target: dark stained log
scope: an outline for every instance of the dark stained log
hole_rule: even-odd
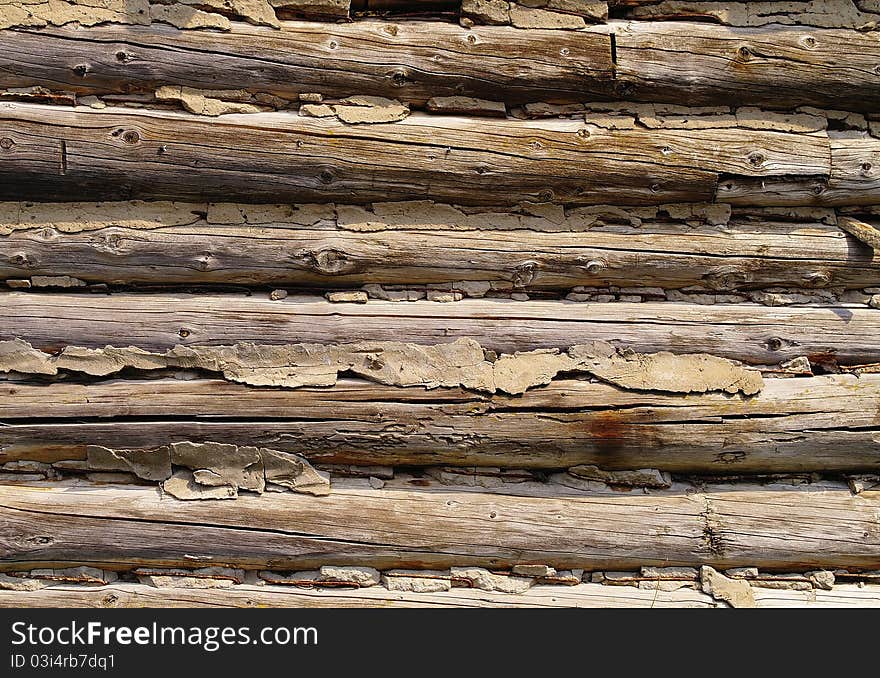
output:
[[[107,296],[11,292],[0,294],[0,340],[24,339],[40,350],[57,351],[66,346],[135,346],[149,350],[166,350],[177,345],[223,345],[255,341],[266,344],[312,343],[327,344],[367,340],[438,344],[465,337],[477,340],[483,348],[506,353],[543,348],[560,348],[600,340],[642,352],[706,353],[760,365],[771,365],[803,355],[820,364],[835,359],[841,364],[880,363],[880,313],[868,307],[767,307],[750,304],[704,305],[664,302],[626,303],[599,303],[468,299],[450,305],[427,301],[401,303],[372,301],[365,304],[331,303],[317,297],[289,297],[279,302],[255,296],[164,294],[114,294]]]
[[[403,466],[455,465],[558,469],[586,463],[619,470],[648,467],[679,473],[725,474],[804,472],[875,472],[880,470],[880,435],[875,413],[880,405],[880,374],[767,379],[760,394],[748,398],[717,393],[682,395],[628,391],[607,384],[563,378],[519,396],[486,395],[455,388],[394,387],[345,378],[330,388],[255,388],[214,379],[110,379],[87,384],[62,382],[51,384],[0,382],[0,463],[23,460],[51,462],[85,458],[85,445],[124,449],[150,449],[182,440],[264,446],[302,455],[316,463]]]

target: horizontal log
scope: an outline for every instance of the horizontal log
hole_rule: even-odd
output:
[[[0,200],[132,199],[239,200],[250,202],[363,202],[422,199],[492,205],[550,201],[575,205],[616,204],[653,204],[712,200],[721,175],[770,181],[791,176],[831,177],[834,204],[867,204],[880,200],[872,175],[853,178],[848,165],[837,170],[829,161],[830,141],[824,131],[794,132],[729,126],[729,115],[715,128],[605,128],[574,120],[519,121],[414,114],[396,123],[350,125],[335,119],[302,117],[290,112],[223,115],[222,119],[153,110],[64,108],[11,102],[0,107]],[[756,204],[773,204],[781,200],[774,192],[754,196]]]
[[[239,90],[268,93],[295,101],[300,93],[319,93],[331,97],[368,94],[390,97],[421,106],[432,96],[469,96],[514,103],[529,101],[567,101],[609,97],[613,91],[613,67],[609,35],[598,32],[523,30],[507,27],[463,27],[447,22],[406,22],[360,21],[349,24],[284,22],[280,30],[235,23],[229,33],[178,30],[168,26],[105,26],[0,32],[0,87],[46,86],[83,93],[153,93],[159,86],[173,84],[208,90]],[[85,64],[89,70],[85,78],[70,65]]]
[[[429,568],[468,565],[501,568],[524,562],[544,563],[559,568],[635,570],[642,566],[711,565],[721,568],[748,566],[786,571],[841,567],[872,569],[880,566],[880,531],[876,522],[880,496],[875,491],[853,496],[845,485],[834,483],[796,487],[707,486],[704,490],[678,485],[667,491],[601,492],[516,489],[518,496],[461,488],[452,491],[419,478],[417,484],[390,483],[378,491],[365,482],[338,482],[329,496],[317,498],[293,494],[240,497],[233,502],[182,502],[160,494],[156,489],[71,482],[0,485],[0,558],[4,570],[86,564],[109,569],[143,564],[190,567],[195,562],[251,568],[308,569],[326,564]]]
[[[600,584],[582,584],[575,586],[536,586],[521,594],[491,592],[468,588],[457,588],[440,593],[396,592],[377,587],[356,590],[346,589],[304,589],[287,586],[262,586],[240,585],[224,589],[190,589],[156,588],[148,585],[115,583],[107,586],[91,587],[57,586],[30,592],[0,590],[0,607],[37,608],[48,607],[117,608],[154,608],[226,607],[369,608],[501,608],[518,607],[541,608],[595,608],[618,607],[662,608],[671,607],[709,608],[719,604],[709,596],[689,588],[668,592],[649,591],[627,586],[604,586]],[[876,594],[851,585],[845,594],[837,593],[834,599],[854,605],[870,605],[875,602]]]
[[[632,224],[618,224],[628,213],[618,208],[607,208],[607,215],[575,209],[544,217],[500,211],[467,214],[448,205],[395,205],[392,215],[351,206],[258,206],[196,203],[154,204],[123,202],[98,204],[0,204],[0,234],[0,243],[9,256],[0,256],[0,279],[38,276],[69,276],[95,283],[291,285],[316,286],[447,283],[460,281],[507,282],[523,289],[566,290],[579,285],[631,287],[649,285],[665,288],[699,287],[711,290],[733,290],[780,286],[813,286],[816,280],[835,287],[862,288],[880,284],[880,259],[835,226],[807,221],[773,222],[773,216],[721,218],[709,226],[698,214],[684,213],[673,220],[669,216],[631,214]]]
[[[519,396],[487,395],[456,388],[393,387],[345,378],[331,388],[258,389],[214,379],[116,379],[85,384],[0,382],[0,463],[22,460],[51,462],[85,458],[87,444],[120,449],[150,449],[182,440],[257,445],[301,455],[316,463],[401,466],[472,465],[517,468],[556,469],[591,463],[605,469],[655,468],[676,473],[715,474],[872,471],[880,470],[880,434],[875,417],[880,403],[880,374],[766,379],[761,393],[747,397],[714,393],[684,395],[629,391],[608,384],[563,378]]]
[[[31,592],[0,591],[0,607],[31,608],[175,608],[222,607],[245,608],[263,607],[332,608],[390,607],[405,608],[500,608],[517,607],[540,608],[710,608],[727,606],[703,593],[689,588],[668,592],[624,586],[611,586],[587,583],[574,586],[535,586],[521,594],[491,592],[468,588],[458,588],[438,593],[396,592],[378,588],[352,589],[302,589],[293,587],[240,585],[221,589],[158,588],[142,584],[116,583],[105,586],[55,586]],[[880,607],[880,586],[836,585],[832,590],[798,591],[752,587],[757,608],[809,608]]]
[[[880,96],[875,69],[880,57],[880,46],[874,34],[852,30],[773,26],[764,28],[734,28],[706,23],[637,21],[614,23],[617,82],[630,86],[625,92],[626,99],[648,101],[687,101],[688,105],[747,104],[771,108],[791,108],[804,105],[868,112],[878,110]],[[710,3],[722,7],[724,3]]]
[[[232,295],[139,294],[77,295],[75,305],[67,294],[0,293],[0,341],[21,338],[40,350],[58,351],[67,346],[99,348],[109,345],[138,347],[149,350],[166,350],[178,345],[227,345],[258,340],[262,344],[314,343],[333,344],[361,341],[401,341],[431,345],[466,338],[476,339],[484,348],[505,353],[543,348],[567,349],[571,346],[601,340],[642,352],[707,353],[752,364],[772,365],[801,355],[819,363],[836,360],[841,364],[880,363],[880,347],[875,339],[880,331],[880,314],[868,307],[765,307],[751,304],[703,305],[662,302],[628,303],[589,303],[467,299],[453,304],[420,301],[407,303],[372,301],[365,304],[338,304],[314,297],[289,297],[279,302],[263,298]]]
[[[541,101],[563,103],[617,99],[697,105],[754,105],[785,109],[805,105],[869,112],[880,107],[880,92],[872,71],[880,56],[880,48],[871,34],[845,29],[805,29],[800,27],[734,28],[698,22],[612,22],[610,26],[577,31],[527,30],[503,26],[478,26],[467,29],[450,23],[418,21],[391,22],[366,20],[348,24],[282,21],[280,30],[233,22],[228,33],[180,30],[159,24],[144,26],[101,25],[89,28],[51,28],[0,32],[0,87],[48,87],[85,94],[152,93],[161,86],[172,84],[207,90],[242,90],[295,100],[302,92],[319,92],[329,97],[365,94],[393,97],[421,107],[433,96],[471,96],[514,104]],[[82,74],[71,65],[85,65],[88,74]],[[613,60],[610,34],[616,36]]]

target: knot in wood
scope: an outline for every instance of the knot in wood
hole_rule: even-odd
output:
[[[800,43],[803,46],[808,49],[813,49],[816,45],[816,41],[813,37],[808,35],[801,38]]]
[[[592,275],[596,275],[603,271],[606,267],[606,262],[599,260],[591,260],[586,263],[585,268],[586,272]]]
[[[824,288],[831,284],[832,278],[831,273],[818,271],[809,273],[803,276],[803,279],[806,286],[813,288]]]
[[[402,68],[398,68],[390,72],[387,76],[391,81],[392,85],[396,87],[404,87],[410,79],[408,76],[408,71]]]
[[[512,282],[515,287],[524,287],[532,283],[537,274],[538,264],[530,260],[529,262],[525,262],[516,268],[512,277]]]
[[[333,173],[329,170],[325,169],[319,173],[319,178],[320,182],[326,185],[332,183],[334,177]]]
[[[32,264],[31,263],[26,253],[20,252],[15,254],[10,257],[10,261],[17,266],[28,267]]]
[[[748,154],[748,160],[751,165],[755,167],[760,167],[765,162],[766,158],[762,153],[756,151]]]
[[[866,161],[860,164],[860,172],[862,176],[867,176],[871,171],[873,166],[871,162]]]
[[[712,269],[703,275],[703,280],[711,289],[718,290],[727,290],[734,289],[750,281],[751,277],[744,272],[733,267],[727,266],[721,266]]]
[[[75,66],[74,65],[73,70],[75,74],[81,77],[85,77],[90,70],[90,66],[87,64],[79,64]]]
[[[115,53],[115,57],[118,62],[123,63],[127,63],[135,59],[134,55],[130,54],[123,50],[120,50]]]
[[[752,56],[752,53],[749,47],[744,45],[737,49],[736,56],[737,60],[741,62],[745,62],[750,60]]]
[[[393,36],[397,36],[398,32],[398,27],[393,24],[388,24],[383,27],[383,31],[389,35]]]
[[[121,136],[123,143],[130,145],[137,144],[140,140],[140,136],[138,132],[134,130],[126,130]]]
[[[10,150],[15,144],[14,139],[7,137],[3,137],[5,138],[0,139],[0,147],[4,150]]]
[[[335,249],[329,248],[313,253],[308,253],[306,256],[312,267],[319,272],[325,274],[338,274],[350,268],[350,264],[348,256],[345,252]]]
[[[782,339],[778,337],[772,337],[767,340],[767,346],[769,350],[773,351],[777,351],[782,348],[784,343]]]

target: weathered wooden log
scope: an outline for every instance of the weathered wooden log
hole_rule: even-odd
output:
[[[563,378],[519,396],[489,395],[453,388],[396,387],[343,378],[333,388],[257,389],[220,380],[137,379],[45,384],[0,381],[0,463],[23,460],[50,462],[85,458],[87,444],[120,449],[150,449],[182,440],[264,446],[298,454],[316,463],[403,466],[467,465],[558,469],[589,463],[607,469],[657,468],[678,473],[715,474],[874,471],[880,470],[880,439],[875,414],[880,404],[880,374],[765,379],[761,393],[748,397],[714,393],[684,395],[626,390],[604,383]]]
[[[771,188],[753,198],[758,205],[789,201],[777,195],[773,180],[796,175],[828,180],[833,204],[880,202],[880,189],[871,171],[853,176],[848,155],[840,168],[829,162],[831,143],[824,131],[791,132],[730,126],[730,115],[719,121],[719,127],[645,129],[634,125],[627,129],[605,128],[573,120],[525,121],[463,118],[417,114],[395,123],[350,125],[337,120],[302,117],[288,112],[225,115],[220,120],[172,112],[119,109],[93,110],[13,103],[0,107],[0,199],[22,200],[119,199],[141,198],[262,202],[328,201],[361,202],[423,198],[449,202],[498,205],[525,202],[555,202],[575,205],[640,204],[713,200],[720,176],[766,181]]]
[[[241,90],[267,93],[295,101],[300,93],[318,93],[332,97],[366,94],[385,96],[420,105],[435,96],[473,96],[507,102],[584,100],[610,97],[614,91],[610,38],[601,32],[527,31],[501,27],[476,27],[469,30],[450,23],[361,21],[351,24],[285,22],[280,31],[236,23],[230,33],[183,31],[160,25],[130,27],[108,25],[85,29],[66,28],[0,32],[0,87],[40,86],[85,93],[153,92],[162,85],[179,85],[206,90]],[[72,65],[82,64],[88,70],[81,75]]]
[[[148,26],[103,25],[90,28],[51,28],[0,32],[0,87],[44,87],[81,93],[152,93],[162,85],[178,85],[205,90],[238,90],[267,93],[293,100],[302,92],[319,92],[329,97],[368,94],[393,97],[422,107],[433,96],[470,96],[512,103],[543,101],[560,103],[612,99],[716,105],[725,104],[791,108],[804,105],[872,112],[880,105],[880,92],[872,71],[880,55],[880,47],[872,34],[849,30],[785,28],[732,28],[702,23],[615,22],[610,27],[571,31],[522,30],[499,26],[464,28],[444,22],[405,22],[361,21],[350,24],[284,22],[279,30],[234,22],[230,33],[183,31],[159,24]],[[611,34],[616,42],[612,59]]]
[[[521,594],[492,592],[469,588],[455,588],[446,592],[426,593],[390,591],[376,587],[360,589],[309,589],[293,587],[240,585],[221,589],[158,588],[147,585],[128,583],[115,583],[107,586],[55,586],[34,591],[0,591],[0,607],[30,608],[59,607],[95,608],[186,608],[223,606],[237,608],[275,607],[318,608],[402,607],[407,608],[496,608],[519,607],[544,608],[683,608],[727,607],[706,594],[689,587],[668,592],[640,588],[586,583],[574,586],[535,586]],[[880,586],[835,585],[832,590],[798,591],[752,587],[757,608],[807,608],[880,607]]]
[[[875,111],[880,105],[880,90],[877,86],[876,68],[880,54],[880,44],[875,34],[850,30],[808,29],[801,27],[733,28],[705,23],[673,22],[636,22],[614,24],[616,76],[620,84],[626,83],[625,98],[649,101],[687,101],[689,105],[752,104],[769,108],[809,105],[831,108],[837,106],[848,110]]]
[[[628,586],[604,586],[600,584],[582,584],[575,586],[536,586],[521,594],[491,592],[468,588],[457,588],[440,593],[420,593],[389,591],[379,587],[359,589],[308,589],[285,586],[257,586],[241,585],[226,589],[188,589],[158,588],[146,585],[115,583],[107,586],[93,587],[67,587],[59,586],[33,591],[0,591],[0,608],[10,607],[29,608],[52,607],[112,608],[145,607],[252,607],[357,608],[365,607],[444,608],[503,608],[514,607],[557,608],[568,607],[585,608],[624,607],[659,608],[676,607],[709,608],[719,604],[709,596],[690,588],[669,592],[648,591]],[[853,586],[820,595],[821,602],[830,601],[852,605],[870,605],[876,602],[876,593]]]
[[[376,491],[365,482],[339,481],[329,496],[318,498],[295,494],[270,494],[228,502],[182,502],[159,494],[157,489],[69,482],[0,485],[0,559],[4,570],[86,564],[113,569],[144,565],[192,566],[193,562],[254,568],[309,569],[326,564],[426,568],[471,565],[498,568],[525,562],[543,563],[558,568],[634,570],[647,565],[711,565],[721,568],[749,566],[786,571],[840,567],[872,569],[880,566],[880,533],[877,528],[878,492],[853,496],[845,485],[833,483],[800,487],[707,486],[703,491],[688,485],[657,492],[583,492],[533,484],[508,491],[518,495],[459,488],[453,491],[418,478],[416,483],[396,482]]]
[[[433,345],[464,337],[475,339],[486,349],[506,353],[543,348],[561,348],[601,340],[642,352],[707,353],[752,364],[771,365],[803,355],[817,364],[837,360],[841,365],[880,362],[880,348],[876,340],[880,327],[880,314],[868,307],[766,307],[750,304],[702,305],[661,302],[629,303],[582,303],[467,299],[451,305],[425,301],[405,303],[371,301],[366,304],[337,304],[314,297],[290,297],[279,302],[263,298],[229,295],[139,294],[80,295],[73,304],[68,294],[0,293],[0,340],[24,339],[40,350],[57,351],[66,346],[100,348],[107,345],[140,347],[149,350],[166,350],[178,345],[227,345],[239,342],[336,344],[360,341],[400,341]]]
[[[557,209],[546,217],[500,210],[467,213],[447,205],[406,204],[380,205],[370,211],[350,205],[258,206],[202,203],[148,204],[126,202],[97,204],[0,203],[0,247],[10,255],[0,257],[0,279],[39,276],[70,276],[90,282],[167,284],[216,284],[324,286],[504,281],[523,289],[569,289],[577,285],[637,287],[648,281],[654,287],[733,290],[780,286],[865,288],[880,284],[880,262],[869,249],[853,243],[837,226],[809,221],[780,222],[771,214],[727,217],[722,206],[640,208],[629,212],[618,208]],[[720,213],[707,221],[705,211]],[[332,251],[333,266],[325,265]]]

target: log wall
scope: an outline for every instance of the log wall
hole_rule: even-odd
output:
[[[0,2],[0,606],[688,607],[873,606],[880,604],[880,136],[880,9],[868,2],[729,2],[507,0],[296,0],[28,3]]]

